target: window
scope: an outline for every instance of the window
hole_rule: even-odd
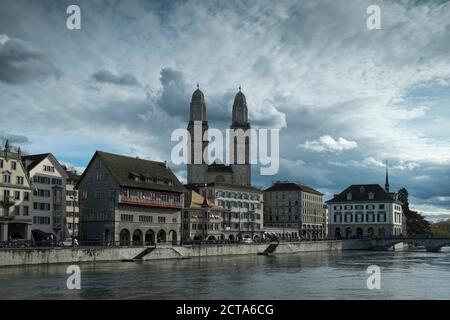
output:
[[[353,222],[353,215],[350,213],[346,213],[345,216],[345,221],[346,223],[350,223]]]
[[[24,178],[20,176],[17,176],[16,179],[16,184],[21,185],[25,184],[24,183]]]
[[[121,221],[124,222],[133,222],[133,215],[129,214],[122,214],[121,217]]]
[[[352,208],[352,205],[345,205],[344,209],[347,210],[352,210],[353,206]]]
[[[342,221],[342,217],[341,213],[336,213],[334,216],[334,222],[337,223],[341,223]]]
[[[11,183],[11,176],[9,175],[4,175],[4,177],[3,182],[6,183]]]
[[[15,206],[14,209],[14,215],[18,215],[16,216],[20,215],[20,206]]]
[[[16,170],[17,167],[17,163],[14,161],[12,161],[11,164],[11,170]]]
[[[166,223],[166,218],[164,217],[158,217],[158,223]]]
[[[361,212],[357,212],[355,216],[355,222],[364,222],[364,214]]]
[[[28,216],[29,214],[29,206],[23,206],[23,216]]]
[[[347,200],[352,200],[352,194],[351,193],[347,193]]]
[[[39,197],[50,197],[50,190],[34,189],[33,191],[33,195]]]
[[[342,210],[342,206],[338,205],[335,205],[334,208],[334,210]]]
[[[52,184],[57,185],[62,185],[62,180],[57,178],[52,178],[51,181]]]
[[[0,168],[3,168],[3,163],[4,163],[3,159],[0,159]]]
[[[368,194],[369,200],[373,200],[374,198],[374,194],[375,193],[371,192]]]
[[[377,219],[378,217],[378,222],[386,222],[386,213],[384,212],[378,212]]]
[[[366,215],[366,221],[369,222],[374,222],[374,213],[372,212],[368,212]]]
[[[34,216],[33,219],[33,224],[50,224],[50,219],[51,218],[47,217]]]
[[[366,205],[366,209],[369,210],[374,210],[375,209],[375,205]]]
[[[44,165],[43,167],[43,171],[48,172],[55,172],[55,168],[52,166]]]
[[[139,216],[139,222],[143,222],[152,223],[153,221],[153,217],[151,216]]]
[[[33,209],[36,210],[46,211],[50,211],[50,204],[48,203],[44,203],[34,202],[33,205]]]
[[[385,209],[385,205],[384,204],[380,204],[379,207],[380,211],[381,210]]]
[[[14,197],[16,200],[20,200],[20,191],[14,191]]]
[[[364,208],[364,206],[362,205],[356,205],[355,208],[357,210],[363,210]]]

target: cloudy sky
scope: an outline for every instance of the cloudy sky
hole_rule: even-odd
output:
[[[198,83],[205,94],[210,127],[225,128],[230,125],[232,100],[240,84],[247,98],[251,125],[256,128],[280,128],[280,170],[276,176],[259,176],[257,167],[253,171],[253,184],[266,187],[274,180],[295,180],[321,190],[327,199],[352,183],[384,183],[384,161],[389,160],[391,189],[408,188],[413,206],[430,217],[450,217],[450,4],[446,1],[378,1],[374,0],[286,1],[143,1],[42,1],[0,0],[0,139],[8,138],[15,144],[30,153],[52,152],[61,161],[79,168],[84,168],[96,149],[157,160],[170,160],[172,130],[186,127],[190,98]],[[381,30],[368,30],[366,8],[373,3],[381,7]],[[81,7],[81,30],[68,30],[66,9],[72,3]],[[183,179],[186,175],[184,166],[171,166]]]

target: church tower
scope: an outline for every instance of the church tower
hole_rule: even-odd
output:
[[[189,156],[189,161],[187,165],[187,180],[188,184],[203,184],[207,182],[207,175],[208,167],[207,163],[203,157],[203,152],[208,146],[208,141],[203,141],[204,134],[208,129],[208,125],[206,113],[206,106],[203,92],[199,89],[199,85],[197,83],[197,89],[193,93],[190,105],[190,120],[187,129],[190,134],[190,140],[188,144]],[[198,131],[194,129],[198,127]]]
[[[232,119],[230,140],[230,161],[233,177],[233,184],[246,185],[251,185],[250,145],[250,124],[248,120],[248,112],[245,95],[241,91],[241,87],[239,87],[239,91],[235,97],[232,110]],[[244,134],[241,139],[238,138],[239,132]]]

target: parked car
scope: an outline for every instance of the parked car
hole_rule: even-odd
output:
[[[60,243],[61,246],[72,246],[72,238],[67,238],[61,242]],[[79,245],[77,239],[74,239],[74,245],[77,246]]]

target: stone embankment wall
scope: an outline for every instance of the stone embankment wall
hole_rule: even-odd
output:
[[[29,265],[38,264],[71,263],[114,261],[131,260],[144,251],[146,247],[76,247],[74,248],[16,248],[0,249],[0,266]],[[173,259],[202,257],[215,256],[240,255],[250,255],[263,253],[270,244],[227,244],[219,245],[169,246],[158,246],[142,257],[142,260]],[[280,243],[275,249],[274,254],[279,254],[320,251],[331,251],[342,250],[344,246],[342,241],[331,240],[327,241],[322,241],[291,243]],[[358,249],[358,244],[351,244],[352,249]],[[359,249],[363,249],[363,245],[359,244]]]

